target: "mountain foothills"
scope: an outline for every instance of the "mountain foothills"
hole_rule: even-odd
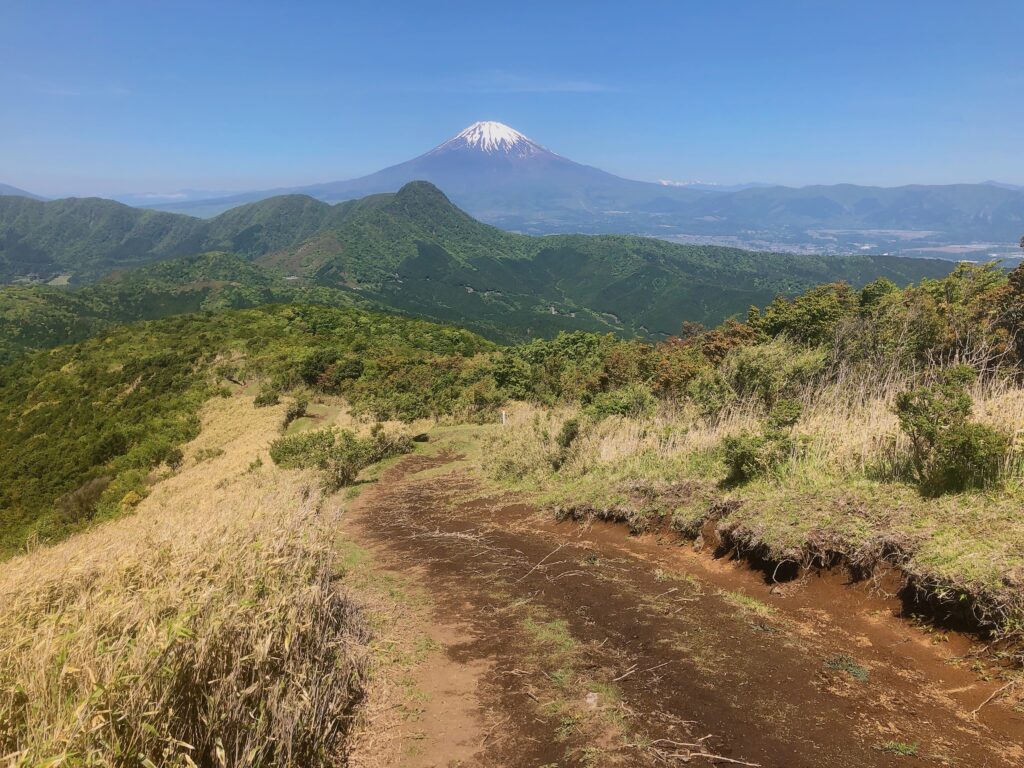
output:
[[[0,288],[0,361],[12,360],[24,351],[83,340],[120,323],[156,319],[171,315],[283,303],[315,303],[324,305],[374,307],[374,303],[353,292],[314,286],[300,286],[238,256],[221,252],[210,252],[166,261],[123,272],[106,280],[74,290],[48,286],[9,286]]]
[[[476,123],[417,158],[356,179],[157,206],[166,210],[209,216],[246,203],[288,192],[309,195],[329,203],[395,191],[413,180],[428,180],[442,189],[459,206],[482,221],[511,230],[539,234],[566,232],[636,233],[665,238],[688,238],[754,248],[838,253],[883,252],[929,253],[948,258],[964,253],[1013,255],[1012,245],[1024,224],[1024,189],[994,183],[938,185],[912,185],[890,188],[841,184],[794,188],[775,185],[752,185],[719,190],[711,186],[632,181],[562,157],[504,124],[491,121]]]
[[[953,265],[944,261],[880,256],[827,257],[753,252],[710,246],[684,246],[641,237],[567,235],[536,237],[505,232],[471,219],[429,183],[414,182],[392,195],[377,195],[332,206],[304,196],[283,196],[235,208],[210,220],[132,208],[100,199],[42,201],[0,196],[0,269],[5,280],[91,283],[76,290],[37,285],[13,285],[0,289],[0,353],[80,339],[111,322],[149,319],[180,312],[296,301],[386,309],[462,325],[499,341],[513,341],[570,330],[598,330],[656,338],[673,334],[684,319],[711,325],[781,294],[790,295],[819,283],[842,279],[859,286],[881,275],[901,284],[946,274]],[[150,264],[139,271],[125,268]]]
[[[71,198],[41,202],[24,197],[0,196],[0,278],[3,282],[44,281],[65,277],[59,282],[90,283],[118,269],[210,250],[229,250],[251,258],[279,249],[295,246],[321,230],[339,225],[364,204],[358,200],[330,208],[306,197],[286,196],[235,209],[208,222],[192,217],[134,208],[100,198]]]

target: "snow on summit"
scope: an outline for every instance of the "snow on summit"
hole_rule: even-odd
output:
[[[439,146],[434,151],[457,149],[470,149],[491,154],[500,154],[524,156],[546,152],[544,148],[534,142],[523,134],[504,124],[494,121],[480,121],[473,124]]]

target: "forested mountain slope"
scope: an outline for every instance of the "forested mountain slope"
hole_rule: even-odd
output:
[[[618,235],[533,237],[506,232],[477,221],[457,208],[432,184],[414,181],[394,195],[380,195],[333,206],[302,196],[278,197],[233,209],[209,221],[136,209],[100,200],[37,201],[0,197],[0,273],[8,279],[70,275],[72,282],[87,282],[116,269],[213,250],[235,255],[148,269],[72,295],[37,288],[0,290],[0,317],[19,326],[9,337],[30,335],[33,347],[86,336],[93,319],[134,320],[199,309],[299,300],[348,305],[356,298],[369,305],[462,325],[499,340],[517,340],[571,330],[607,330],[657,339],[673,333],[684,319],[711,325],[781,294],[791,295],[819,283],[842,279],[858,286],[882,276],[902,284],[949,273],[949,262],[880,256],[826,257],[748,251],[710,246],[684,246],[647,238]],[[74,333],[61,335],[60,328],[74,325]]]

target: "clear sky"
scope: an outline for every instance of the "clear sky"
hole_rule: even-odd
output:
[[[845,182],[885,184],[999,180],[1024,184],[1024,2],[924,0],[700,1],[395,2],[107,1],[0,0],[0,181],[48,195],[264,188],[350,178],[418,155],[477,119],[500,120],[565,156],[632,178],[796,184]]]

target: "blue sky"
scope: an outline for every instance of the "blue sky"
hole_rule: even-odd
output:
[[[0,0],[0,180],[47,195],[169,191],[181,188],[252,189],[349,178],[417,155],[479,118],[503,121],[567,157],[632,178],[738,182],[755,180],[794,184],[847,182],[885,184],[1002,180],[1024,184],[1024,3],[998,1],[728,2],[386,2],[65,2]]]

